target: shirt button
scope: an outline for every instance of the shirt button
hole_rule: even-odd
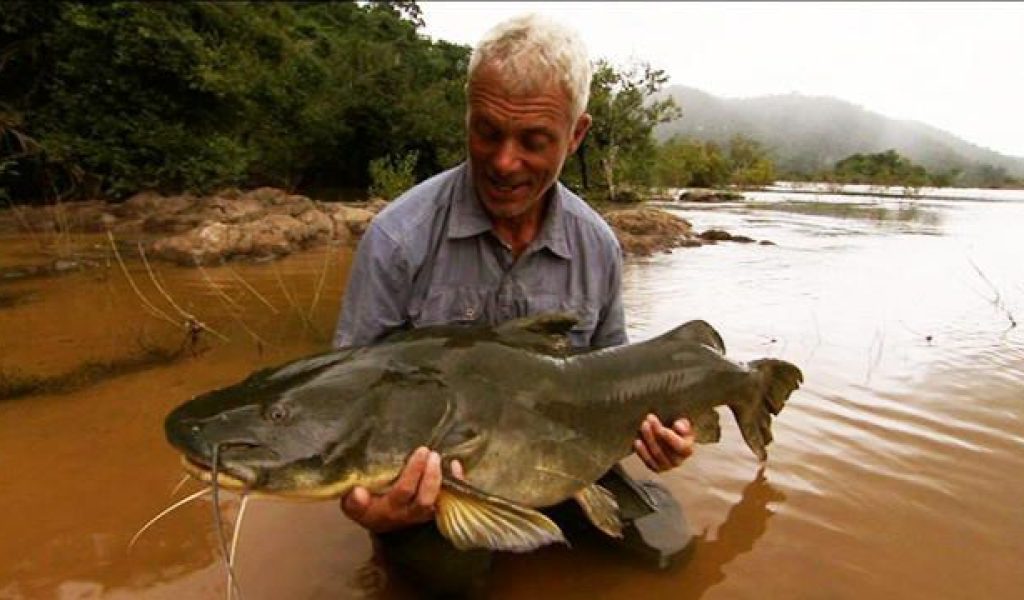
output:
[[[465,318],[468,319],[474,319],[475,317],[475,311],[472,307],[465,309]]]

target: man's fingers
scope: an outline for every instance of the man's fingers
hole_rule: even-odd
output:
[[[453,477],[461,481],[465,481],[465,475],[463,467],[461,461],[454,459],[450,462],[450,467]]]
[[[658,467],[649,454],[643,441],[639,439],[634,441],[634,449],[636,453],[646,466],[653,471],[659,471]]]
[[[665,455],[659,443],[660,434],[660,430],[664,429],[656,417],[650,414],[641,427],[641,437],[644,442],[647,451],[655,464],[659,466],[661,471],[673,466],[671,461]]]
[[[359,522],[368,509],[370,504],[370,493],[364,488],[360,486],[355,488],[341,499],[341,508],[344,514],[353,520]]]
[[[413,501],[417,494],[430,451],[423,446],[415,450],[407,461],[397,480],[388,493],[389,500],[396,505],[404,505]]]
[[[692,453],[692,437],[689,432],[688,424],[681,426],[678,421],[670,428],[661,427],[658,431],[660,446],[663,451],[672,464],[676,466],[684,459]]]
[[[442,480],[441,469],[441,460],[440,455],[436,452],[430,452],[428,456],[426,464],[420,483],[416,499],[416,504],[420,509],[432,511],[436,502],[440,489]]]

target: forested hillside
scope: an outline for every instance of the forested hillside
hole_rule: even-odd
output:
[[[996,179],[1000,176],[1024,177],[1024,158],[1009,157],[972,144],[931,126],[916,122],[895,120],[835,98],[807,96],[796,94],[739,99],[720,98],[690,87],[672,86],[663,90],[682,108],[683,118],[657,127],[656,134],[661,141],[674,135],[725,144],[737,134],[757,140],[766,146],[781,176],[800,174],[810,175],[833,167],[836,162],[856,153],[875,153],[893,149],[935,173],[959,171],[962,184]]]

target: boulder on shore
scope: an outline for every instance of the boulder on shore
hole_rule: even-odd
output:
[[[603,215],[615,233],[625,254],[647,256],[659,251],[664,252],[676,247],[699,245],[700,241],[694,237],[691,224],[686,220],[661,210],[650,208],[611,210]]]
[[[234,191],[200,199],[186,207],[180,203],[172,203],[170,210],[164,211],[150,196],[138,201],[149,203],[156,212],[145,219],[144,229],[148,231],[164,231],[176,233],[152,242],[151,252],[154,257],[189,266],[196,264],[216,264],[235,257],[268,258],[283,256],[312,244],[331,241],[349,243],[363,233],[374,213],[367,210],[335,203],[321,203],[304,196],[289,194],[280,189],[265,187],[243,193]]]
[[[726,190],[720,190],[701,188],[693,188],[685,190],[679,194],[678,199],[681,202],[696,202],[705,203],[722,202],[743,201],[744,197],[742,194]]]

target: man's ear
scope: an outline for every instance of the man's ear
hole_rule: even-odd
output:
[[[577,120],[574,126],[568,154],[570,155],[576,152],[578,148],[583,141],[592,123],[592,116],[588,113],[583,113]]]

